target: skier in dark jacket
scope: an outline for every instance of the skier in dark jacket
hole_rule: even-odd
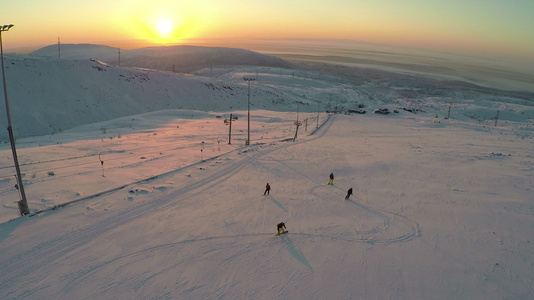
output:
[[[271,188],[269,184],[269,183],[266,184],[266,188],[264,194],[265,196],[266,194],[269,195]]]
[[[328,186],[329,185],[333,185],[334,178],[334,174],[332,173],[330,173],[329,178]]]
[[[345,200],[348,200],[350,196],[351,196],[353,192],[352,188],[350,188],[347,193],[346,198],[345,196]]]
[[[282,234],[282,233],[286,232],[286,228],[284,222],[280,222],[282,223],[277,224],[277,228],[278,234]]]

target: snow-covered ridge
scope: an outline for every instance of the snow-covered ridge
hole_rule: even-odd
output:
[[[58,58],[79,60],[92,58],[104,61],[110,64],[128,67],[134,67],[181,73],[192,73],[195,71],[206,68],[217,68],[227,66],[253,66],[276,67],[291,68],[291,64],[281,59],[256,52],[243,49],[218,47],[205,47],[184,45],[151,47],[130,50],[113,48],[108,46],[89,44],[61,44],[59,52],[57,45],[51,45],[37,50],[31,53],[31,55],[53,57]]]
[[[167,109],[189,109],[207,111],[226,111],[245,108],[247,104],[247,88],[243,80],[225,81],[204,77],[196,77],[175,73],[117,67],[103,64],[95,59],[73,60],[27,56],[7,55],[6,60],[6,72],[10,109],[15,136],[20,137],[51,134],[77,126],[146,112]],[[263,98],[256,98],[253,108],[260,108],[268,106]],[[0,121],[5,122],[5,105],[0,106]],[[0,139],[5,139],[8,132],[0,131]],[[256,88],[252,91],[256,96],[262,93]]]
[[[464,120],[486,121],[495,118],[498,109],[500,119],[510,121],[533,119],[532,104],[533,94],[528,93],[490,89],[458,81],[439,80],[428,77],[325,64],[308,68],[283,68],[268,66],[240,66],[212,67],[196,70],[195,75],[120,67],[110,64],[99,54],[105,46],[72,46],[72,57],[98,57],[79,59],[63,59],[31,55],[6,55],[6,74],[12,121],[16,138],[52,134],[78,126],[146,112],[169,109],[185,109],[223,112],[246,109],[248,102],[248,88],[243,78],[248,77],[256,79],[251,85],[251,109],[267,109],[277,111],[316,111],[357,109],[362,105],[371,111],[387,104],[393,108],[408,106],[421,109],[443,117],[450,105],[454,106],[452,116]],[[228,49],[209,49],[223,58]],[[0,121],[5,122],[5,105],[0,105]],[[7,131],[0,131],[0,139],[7,140]],[[191,48],[202,53],[205,48]]]

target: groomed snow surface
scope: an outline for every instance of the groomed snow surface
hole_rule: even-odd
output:
[[[14,178],[1,179],[2,219],[0,226],[0,299],[534,299],[534,205],[533,201],[534,149],[532,137],[518,135],[514,124],[492,126],[405,112],[397,114],[333,115],[320,114],[318,130],[315,113],[300,113],[300,120],[308,119],[308,128],[301,127],[294,142],[296,113],[254,110],[251,119],[251,146],[244,145],[247,134],[246,111],[236,111],[240,118],[233,123],[232,145],[228,144],[228,126],[214,113],[178,110],[165,110],[75,128],[53,135],[53,141],[45,143],[37,137],[20,140],[26,145],[18,151],[24,162],[25,186],[31,212],[46,211],[16,219],[18,194],[13,190]],[[276,223],[284,221],[290,233],[276,237]],[[267,181],[273,187],[269,196],[262,196]],[[0,154],[8,158],[11,150],[5,144]],[[335,173],[334,186],[327,185],[329,173]],[[352,187],[355,195],[344,201],[347,190]],[[80,201],[61,207],[55,206],[75,200]]]

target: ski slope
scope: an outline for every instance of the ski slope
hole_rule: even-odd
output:
[[[534,172],[532,138],[519,138],[511,126],[493,130],[455,120],[440,120],[421,114],[401,113],[397,115],[320,115],[320,129],[312,125],[293,142],[295,113],[255,111],[252,120],[251,146],[245,146],[246,122],[241,118],[233,124],[235,142],[227,144],[228,127],[213,114],[199,113],[192,118],[182,119],[188,113],[172,110],[132,117],[139,121],[132,128],[118,119],[105,124],[109,129],[122,122],[121,137],[106,131],[115,138],[74,138],[82,135],[99,136],[102,124],[74,129],[54,136],[63,144],[23,148],[23,155],[54,164],[55,175],[48,176],[43,165],[36,164],[35,177],[26,179],[33,210],[40,196],[43,208],[85,196],[86,200],[0,224],[0,299],[444,299],[529,299],[534,295],[533,284],[532,217],[531,191]],[[276,237],[276,223],[284,221],[290,233]],[[266,181],[273,187],[269,196],[262,196]],[[343,199],[350,186],[355,193],[347,202]],[[335,173],[334,186],[327,185],[329,172]],[[314,124],[314,113],[300,114]],[[104,162],[104,177],[98,158],[99,152]]]
[[[529,299],[534,298],[532,228],[534,213],[532,198],[534,170],[534,109],[530,92],[487,88],[462,81],[408,73],[392,73],[344,65],[304,64],[306,68],[279,68],[271,66],[224,66],[199,70],[192,75],[114,66],[95,60],[61,60],[31,56],[7,55],[7,75],[18,154],[31,215],[19,218],[11,149],[5,137],[0,145],[0,299]],[[247,103],[251,95],[250,146],[244,144],[248,136]],[[283,221],[290,233],[276,237],[276,224]],[[224,120],[236,115],[231,133]],[[273,187],[269,196],[262,196],[266,182]],[[244,77],[255,78],[249,93]],[[389,109],[390,115],[374,114],[374,109]],[[350,187],[355,192],[348,201],[343,199]],[[327,185],[331,171],[335,176],[334,185]],[[367,114],[346,113],[356,109],[366,110]],[[303,122],[296,135],[295,121]],[[425,67],[439,72],[438,65]]]

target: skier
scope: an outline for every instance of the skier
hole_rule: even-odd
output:
[[[353,191],[352,188],[350,188],[347,193],[346,198],[345,196],[345,200],[348,200],[350,196],[351,196]]]
[[[269,184],[269,183],[266,184],[266,188],[264,194],[265,196],[266,194],[269,195],[271,188]]]
[[[284,222],[280,222],[282,223],[277,224],[277,230],[279,235],[284,233],[286,232],[286,228]]]
[[[329,185],[333,185],[334,177],[333,173],[330,173],[329,178],[330,178],[328,184]]]

